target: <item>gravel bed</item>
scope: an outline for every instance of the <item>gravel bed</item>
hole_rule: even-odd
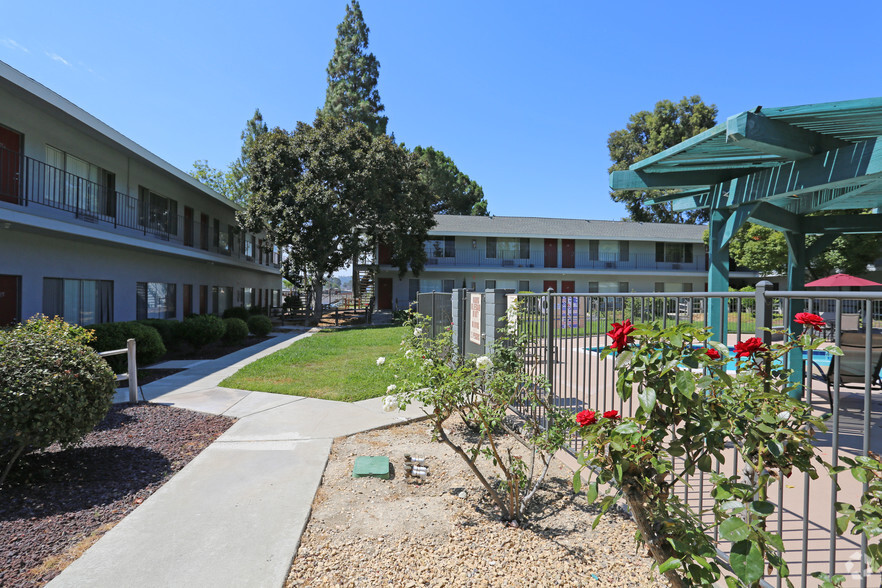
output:
[[[306,586],[465,586],[667,586],[650,568],[650,560],[637,551],[633,537],[636,529],[628,516],[618,511],[605,514],[596,530],[590,528],[599,510],[572,493],[571,472],[555,461],[546,486],[538,495],[529,521],[520,529],[502,524],[490,500],[462,460],[444,445],[432,441],[429,423],[420,422],[337,439],[304,536],[286,582],[287,588]],[[350,478],[355,457],[363,455],[387,455],[395,468],[393,479]],[[428,458],[430,477],[420,485],[403,475],[404,454]],[[451,423],[450,434],[458,437],[466,431],[461,424]],[[504,446],[526,451],[512,439],[503,439]]]
[[[105,419],[79,446],[62,451],[57,447],[23,457],[15,464],[7,482],[0,490],[0,587],[42,586],[54,577],[92,543],[129,513],[234,423],[233,419],[159,405],[141,404],[121,404],[113,406]]]

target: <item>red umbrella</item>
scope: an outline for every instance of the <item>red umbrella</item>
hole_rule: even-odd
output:
[[[835,274],[805,284],[805,287],[851,287],[874,286],[882,286],[882,284],[846,274]]]

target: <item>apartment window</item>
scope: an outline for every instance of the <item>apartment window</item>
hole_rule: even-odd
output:
[[[246,234],[245,239],[245,255],[247,259],[252,260],[254,256],[254,238],[253,236],[249,239]]]
[[[621,282],[619,282],[619,292],[626,293],[630,291],[630,289],[629,282],[625,281]]]
[[[676,243],[656,242],[656,262],[677,263],[693,263],[693,249],[692,244]]]
[[[259,240],[258,247],[259,259],[258,263],[262,265],[264,262],[264,249],[263,240]]]
[[[84,326],[98,323],[113,322],[113,282],[101,280],[66,279],[58,278],[43,278],[43,313],[47,316],[61,316],[66,321]]]
[[[449,293],[453,291],[455,282],[451,279],[442,280],[442,292]]]
[[[654,283],[654,291],[657,292],[664,292],[665,290],[665,286],[664,282],[658,282]]]
[[[103,168],[51,146],[46,145],[47,165],[44,178],[47,204],[68,210],[90,213],[96,215],[115,216],[116,201],[115,188],[115,175]]]
[[[160,236],[177,235],[177,201],[157,194],[140,185],[139,190],[139,224]]]
[[[510,239],[504,238],[494,238],[488,237],[487,250],[487,257],[490,258],[502,257],[504,259],[529,259],[530,255],[530,242],[529,238]]]
[[[212,286],[212,305],[214,314],[218,315],[222,315],[224,311],[232,306],[233,287],[226,287]]]
[[[156,318],[161,319],[176,319],[176,285],[172,283],[148,282],[137,282],[136,287],[136,318],[139,320]]]
[[[589,240],[589,261],[595,261],[599,260],[599,242],[596,240]]]
[[[417,294],[420,290],[420,279],[409,279],[409,301],[415,301],[417,297]]]
[[[496,287],[496,281],[494,280],[485,280],[485,290],[495,289]]]
[[[244,303],[245,307],[250,309],[254,304],[254,289],[246,287],[244,290]]]
[[[619,241],[618,245],[619,249],[619,261],[623,261],[625,262],[629,261],[629,241]]]
[[[455,237],[442,237],[437,239],[432,239],[427,242],[428,246],[427,250],[430,257],[439,258],[451,258],[455,257]]]
[[[588,292],[591,293],[598,293],[599,291],[599,283],[590,281],[588,283]]]
[[[529,280],[521,280],[519,281],[518,282],[518,291],[521,292],[530,292],[530,284]]]
[[[493,259],[497,257],[497,237],[486,237],[486,258]]]

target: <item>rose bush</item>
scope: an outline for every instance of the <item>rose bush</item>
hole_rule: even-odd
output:
[[[563,446],[573,422],[571,413],[559,410],[548,396],[548,386],[544,377],[528,374],[524,368],[525,339],[512,334],[498,341],[488,355],[464,358],[457,350],[449,328],[433,339],[426,334],[430,332],[425,318],[417,316],[406,324],[412,329],[402,342],[402,354],[385,362],[397,371],[397,384],[390,386],[387,392],[396,396],[400,408],[416,401],[425,406],[437,439],[444,443],[462,458],[498,508],[502,519],[514,525],[525,519],[530,502],[547,474],[552,455]],[[517,434],[528,444],[528,459],[501,448],[498,435],[509,429],[505,412],[516,399],[544,412],[548,425],[545,429],[529,420]],[[453,414],[458,414],[473,427],[475,442],[468,446],[457,445],[446,433],[443,425]],[[483,468],[477,458],[483,455],[493,468]]]
[[[583,468],[572,479],[577,492],[582,488],[582,473],[588,471],[587,499],[592,502],[599,498],[601,484],[608,488],[601,502],[602,512],[624,497],[638,527],[638,536],[672,586],[708,585],[722,579],[713,531],[716,527],[722,540],[729,542],[728,555],[733,576],[724,577],[729,586],[758,585],[767,567],[786,578],[790,570],[779,554],[784,547],[780,536],[767,530],[764,522],[778,508],[766,498],[769,484],[800,470],[815,478],[813,432],[825,430],[822,419],[812,414],[810,405],[787,395],[796,387],[788,379],[790,372],[780,367],[792,348],[817,349],[824,341],[812,338],[812,330],[778,344],[767,345],[757,336],[735,344],[736,372],[726,372],[726,361],[732,357],[727,347],[710,341],[710,331],[686,322],[663,329],[658,323],[631,326],[623,322],[607,333],[612,341],[600,356],[615,359],[617,395],[626,402],[636,397],[634,415],[623,418],[615,411],[605,411],[601,419],[593,409],[579,413],[574,431],[585,440],[577,459]],[[713,523],[709,525],[676,491],[697,473],[711,484]],[[743,471],[729,475],[718,473],[713,464],[731,459],[734,453]],[[827,347],[835,355],[839,349]]]

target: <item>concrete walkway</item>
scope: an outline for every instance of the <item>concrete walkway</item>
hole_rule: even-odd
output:
[[[148,401],[239,418],[236,423],[49,584],[54,587],[275,587],[283,585],[310,514],[312,501],[320,483],[334,438],[401,423],[424,416],[418,408],[409,408],[407,412],[383,412],[381,398],[349,403],[222,388],[217,384],[242,366],[313,334],[309,332],[286,334],[218,360],[212,360],[142,387]]]

